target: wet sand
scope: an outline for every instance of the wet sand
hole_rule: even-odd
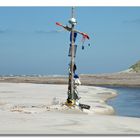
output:
[[[115,116],[115,112],[113,108],[105,103],[109,98],[113,98],[117,95],[116,91],[110,89],[92,86],[80,86],[79,91],[81,98],[80,102],[87,104],[91,106],[91,110],[81,110],[77,107],[71,109],[64,105],[65,101],[67,97],[67,85],[58,85],[42,84],[20,83],[0,83],[0,120],[1,118],[0,125],[0,134],[46,134],[44,135],[51,134],[67,134],[71,135],[76,134],[80,135],[87,134],[140,134],[140,118],[123,117]]]

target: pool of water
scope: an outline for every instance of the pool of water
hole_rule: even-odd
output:
[[[114,98],[109,100],[108,103],[109,105],[113,106],[116,112],[116,115],[123,116],[135,117],[139,117],[140,119],[140,88],[134,88],[130,87],[132,88],[126,87],[111,87],[111,89],[114,89],[118,91],[118,96]]]

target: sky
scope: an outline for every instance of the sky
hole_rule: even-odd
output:
[[[56,21],[62,23],[65,25],[69,25],[68,21],[71,16],[71,7],[65,6],[67,7],[0,7],[0,75],[8,75],[12,74],[17,75],[37,74],[44,75],[51,75],[55,74],[66,75],[68,74],[68,66],[70,61],[70,57],[68,57],[69,45],[70,42],[69,37],[69,32],[65,31],[61,28],[55,25]],[[78,45],[77,50],[75,61],[77,68],[77,74],[84,74],[111,73],[126,70],[133,64],[140,60],[140,7],[75,7],[75,16],[77,20],[77,24],[75,28],[81,31],[86,32],[90,36],[90,40],[85,42],[85,48],[83,51],[81,48],[81,42],[82,38],[79,34],[75,43]],[[86,44],[90,43],[90,47]]]

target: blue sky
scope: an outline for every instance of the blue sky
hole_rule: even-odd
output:
[[[56,26],[55,22],[60,22],[64,24],[68,24],[68,20],[70,17],[71,11],[71,7],[0,7],[0,75],[7,74],[62,74],[66,75],[68,72],[68,66],[70,59],[68,56],[69,44],[69,33]],[[90,41],[85,42],[85,50],[81,50],[81,36],[79,35],[76,42],[78,46],[77,55],[76,54],[77,73],[110,73],[124,70],[139,60],[140,60],[140,7],[76,7],[76,16],[78,24],[77,23],[76,29],[88,33],[90,37]],[[89,42],[91,45],[90,47],[86,46]]]

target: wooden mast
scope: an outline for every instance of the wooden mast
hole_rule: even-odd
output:
[[[71,39],[72,37],[71,42],[71,60],[70,65],[71,63],[70,67],[71,75],[70,80],[70,84],[71,88],[69,89],[71,89],[70,93],[73,101],[74,97],[74,80],[73,82],[74,74],[74,60],[75,62],[74,57],[74,52],[75,48],[74,39],[74,24],[71,24],[71,32],[72,36]],[[72,7],[71,19],[72,18],[74,18],[74,7]]]

